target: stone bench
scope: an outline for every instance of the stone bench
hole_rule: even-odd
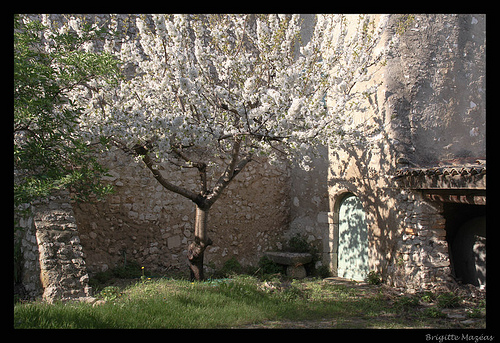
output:
[[[300,279],[306,277],[306,271],[303,265],[312,261],[312,255],[308,253],[277,252],[265,252],[265,254],[269,259],[275,263],[285,265],[287,266],[286,275],[290,277]]]

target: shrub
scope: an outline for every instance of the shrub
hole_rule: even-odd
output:
[[[233,256],[232,258],[226,261],[225,262],[223,266],[221,271],[225,276],[229,276],[231,274],[237,274],[241,273],[243,268],[242,267],[238,260]]]
[[[381,275],[380,273],[375,271],[371,271],[368,275],[365,280],[370,284],[374,285],[378,285],[381,284],[382,280]]]
[[[287,246],[289,251],[291,252],[304,253],[311,253],[312,248],[310,244],[308,243],[306,238],[305,235],[296,234],[296,235],[291,238],[288,242]]]
[[[308,253],[312,255],[312,261],[304,265],[305,268],[308,275],[313,275],[318,273],[315,268],[316,262],[320,261],[319,249],[307,241],[306,235],[297,234],[291,238],[286,245],[286,249],[290,252],[303,253]]]

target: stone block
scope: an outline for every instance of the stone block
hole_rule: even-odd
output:
[[[405,234],[410,235],[415,235],[416,233],[416,232],[414,228],[407,227],[406,229],[405,227]]]
[[[441,237],[445,237],[446,235],[446,230],[444,229],[433,229],[431,232],[433,236]]]
[[[288,266],[287,267],[286,272],[287,276],[288,276],[295,279],[301,279],[306,277],[306,271],[303,265],[296,266],[290,265]]]
[[[302,253],[280,252],[266,252],[265,255],[275,263],[280,264],[291,266],[299,266],[311,262],[312,258],[311,254],[307,253]]]
[[[181,245],[181,241],[180,236],[172,236],[167,239],[168,248],[171,249],[179,247]]]

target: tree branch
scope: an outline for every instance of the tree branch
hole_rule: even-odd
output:
[[[241,137],[236,137],[233,145],[232,156],[231,162],[219,179],[216,184],[213,190],[207,197],[207,203],[210,207],[219,198],[223,191],[229,184],[233,180],[235,176],[239,174],[246,164],[252,160],[252,156],[253,155],[249,154],[244,158],[238,162],[240,152],[241,144]]]
[[[153,168],[153,162],[148,154],[147,148],[143,146],[135,146],[133,149],[137,155],[141,156],[142,160],[148,168],[153,174],[156,180],[166,189],[183,196],[191,200],[197,204],[200,200],[199,194],[193,192],[183,188],[175,185],[167,181],[161,174],[158,170]]]
[[[180,150],[174,147],[172,147],[172,151],[179,157],[185,161],[187,163],[193,167],[197,168],[200,174],[200,175],[202,186],[201,194],[206,194],[207,192],[207,178],[206,174],[207,164],[203,162],[194,162],[186,155]]]

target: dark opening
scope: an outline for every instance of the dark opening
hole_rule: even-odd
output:
[[[457,280],[465,284],[471,284],[478,286],[486,284],[486,206],[454,203],[446,203],[442,205],[444,210],[443,214],[446,220],[446,237],[448,244],[452,270],[452,273]]]

